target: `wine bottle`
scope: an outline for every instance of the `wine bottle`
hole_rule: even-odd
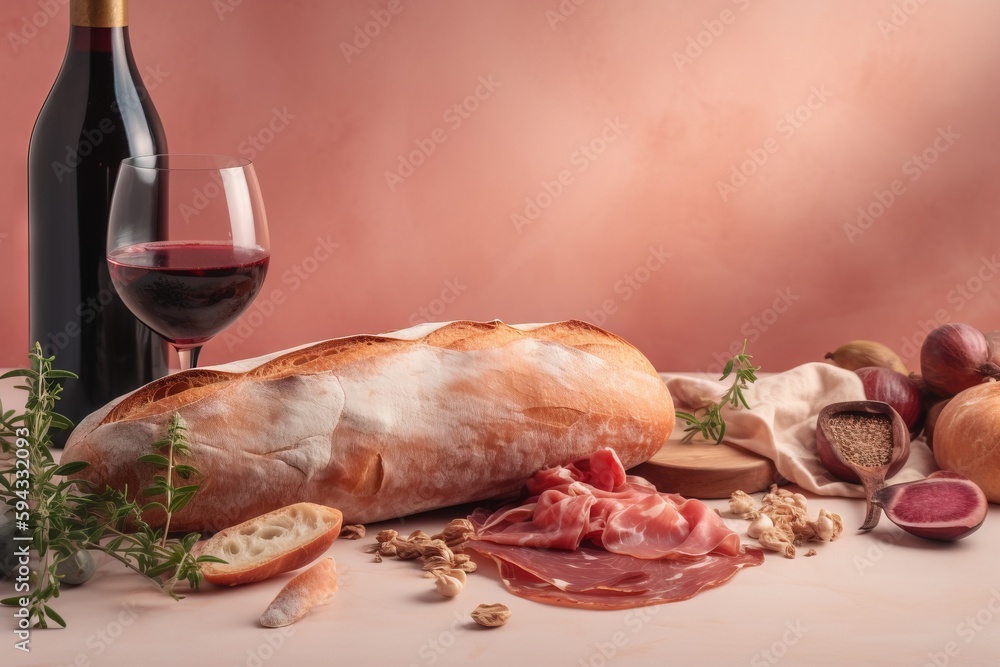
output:
[[[30,345],[40,341],[46,354],[57,356],[57,367],[75,372],[80,379],[65,382],[58,410],[75,422],[118,396],[166,374],[168,354],[163,342],[133,316],[112,287],[106,260],[106,240],[110,203],[121,160],[130,156],[167,152],[163,129],[133,59],[127,27],[127,0],[71,0],[71,22],[68,46],[62,67],[34,125],[28,153],[29,237],[29,293]],[[55,445],[65,443],[65,432]]]

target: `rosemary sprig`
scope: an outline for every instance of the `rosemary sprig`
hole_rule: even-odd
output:
[[[742,391],[748,389],[748,384],[756,381],[756,372],[761,369],[752,365],[752,356],[746,353],[747,341],[744,340],[742,351],[726,363],[720,381],[724,380],[735,371],[733,383],[718,402],[710,404],[692,413],[677,411],[676,416],[689,424],[685,429],[686,435],[682,438],[682,442],[689,443],[698,433],[706,441],[714,440],[716,445],[723,441],[726,431],[726,424],[722,414],[723,407],[728,404],[735,409],[750,408]],[[697,412],[702,412],[702,416],[698,417]]]
[[[165,470],[165,475],[156,475],[152,486],[143,490],[142,495],[149,497],[164,496],[164,502],[151,502],[144,509],[156,508],[163,511],[166,517],[160,546],[165,548],[171,520],[173,514],[180,511],[191,499],[198,489],[198,485],[189,485],[178,487],[173,486],[173,477],[175,473],[182,479],[188,480],[199,472],[191,466],[176,463],[175,457],[185,456],[190,453],[189,446],[186,440],[186,429],[179,414],[175,413],[168,428],[167,437],[153,443],[153,449],[157,451],[166,451],[166,457],[159,453],[152,453],[139,457],[138,461],[152,464],[158,468]]]
[[[65,628],[65,622],[48,604],[60,594],[59,564],[83,549],[97,549],[146,577],[174,599],[182,599],[175,589],[178,582],[183,580],[196,590],[202,581],[200,563],[219,560],[208,556],[194,557],[191,551],[200,536],[194,532],[176,540],[167,538],[172,514],[182,509],[197,491],[197,485],[173,486],[173,475],[186,480],[199,474],[194,467],[176,462],[189,451],[182,422],[175,414],[164,439],[153,444],[154,453],[139,458],[165,471],[143,495],[162,498],[141,506],[124,491],[106,488],[96,493],[87,481],[65,478],[86,468],[87,462],[77,461],[57,466],[49,449],[51,443],[50,430],[72,427],[71,422],[54,410],[61,388],[59,380],[76,378],[73,373],[52,369],[53,357],[45,357],[38,343],[30,353],[31,368],[12,371],[2,377],[24,377],[28,398],[24,415],[0,409],[0,448],[10,454],[23,437],[27,445],[28,475],[18,471],[17,456],[0,470],[0,499],[15,512],[18,523],[27,515],[28,520],[17,525],[21,531],[30,526],[32,535],[31,546],[39,561],[38,574],[29,594],[3,599],[2,604],[16,606],[27,596],[30,624],[44,629],[50,620]],[[166,516],[163,530],[151,528],[142,517],[145,512],[160,510]]]

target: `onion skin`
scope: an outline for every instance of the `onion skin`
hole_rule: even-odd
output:
[[[860,368],[872,366],[889,368],[902,373],[906,374],[907,370],[899,356],[889,347],[881,343],[865,340],[853,340],[826,354],[825,358],[831,360],[835,366],[849,370],[856,370]]]
[[[1000,365],[1000,331],[992,331],[984,334],[984,335],[992,351],[991,360],[994,363]]]
[[[922,424],[923,411],[919,386],[912,378],[890,369],[881,367],[865,367],[854,371],[862,380],[867,400],[886,402],[899,413],[910,432],[911,439],[918,435]]]
[[[933,453],[939,468],[962,474],[981,488],[990,503],[1000,503],[1000,382],[989,382],[966,389],[951,399],[941,411],[933,431]]]
[[[933,450],[933,437],[937,422],[945,406],[949,403],[951,399],[946,399],[935,404],[927,411],[924,426],[924,434],[927,445]]]
[[[970,325],[950,322],[935,329],[926,338],[921,348],[920,362],[922,376],[930,389],[944,398],[952,397],[965,389],[979,384],[988,378],[1000,378],[1000,366],[992,361],[992,350],[984,334]]]

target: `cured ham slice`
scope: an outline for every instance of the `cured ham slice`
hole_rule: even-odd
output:
[[[643,559],[591,547],[583,547],[570,551],[556,551],[496,544],[482,541],[470,541],[465,546],[493,559],[498,565],[505,587],[516,595],[536,601],[555,605],[602,609],[623,609],[679,601],[691,598],[702,590],[723,584],[743,568],[762,564],[764,557],[760,549],[747,549],[735,557],[710,554],[695,560],[663,559]]]
[[[570,464],[538,471],[527,483],[529,497],[522,503],[492,512],[478,510],[470,517],[477,530],[476,538],[465,545],[497,561],[504,584],[514,594],[553,604],[611,609],[640,606],[687,599],[704,589],[725,583],[744,567],[762,564],[762,551],[740,546],[739,536],[727,528],[721,518],[701,501],[659,492],[645,479],[627,475],[614,450],[604,449]]]

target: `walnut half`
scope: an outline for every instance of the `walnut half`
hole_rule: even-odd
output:
[[[511,618],[511,610],[503,604],[495,603],[493,604],[481,604],[472,611],[471,615],[474,621],[478,624],[485,627],[498,627],[504,625]]]

